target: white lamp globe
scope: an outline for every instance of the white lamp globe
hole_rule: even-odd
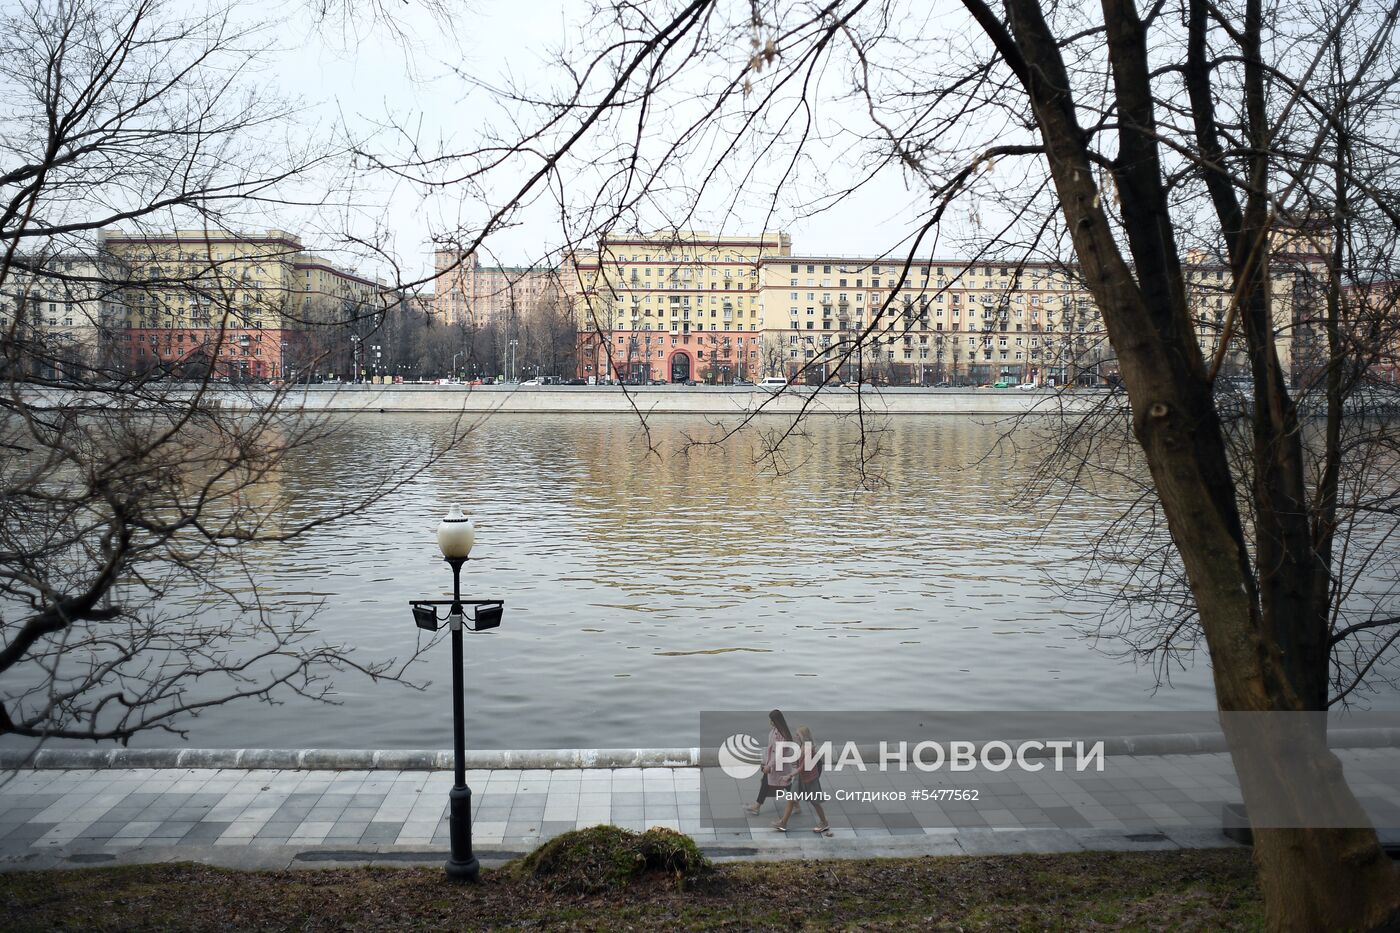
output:
[[[442,520],[437,530],[437,538],[442,555],[447,559],[468,559],[475,538],[475,530],[471,519],[463,514],[459,506],[454,505],[447,516]]]

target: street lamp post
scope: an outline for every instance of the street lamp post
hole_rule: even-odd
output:
[[[464,606],[473,606],[471,631],[478,632],[498,627],[503,613],[503,600],[463,599],[460,590],[460,571],[469,557],[475,538],[475,530],[470,518],[462,514],[460,507],[454,506],[437,528],[437,539],[443,558],[453,568],[453,600],[411,600],[417,627],[436,632],[442,621],[448,621],[452,637],[453,711],[454,723],[454,784],[449,794],[450,856],[445,866],[446,877],[455,881],[478,882],[480,874],[479,863],[473,852],[471,822],[471,789],[466,785],[465,766],[465,706],[463,662],[465,617]],[[436,606],[449,606],[446,620],[437,617]]]

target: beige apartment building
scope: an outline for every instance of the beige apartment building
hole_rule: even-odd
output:
[[[825,256],[790,256],[765,260],[762,267],[762,306],[764,315],[763,374],[818,384],[831,379],[872,381],[884,384],[1100,384],[1117,379],[1118,367],[1098,309],[1072,266],[1033,262],[1006,263]],[[1313,333],[1309,315],[1316,304],[1312,284],[1318,281],[1321,255],[1304,250],[1296,238],[1277,243],[1272,284],[1276,344],[1285,373],[1294,371],[1293,351]],[[1233,286],[1227,266],[1193,255],[1185,270],[1190,303],[1203,349],[1213,355],[1224,331]],[[1221,373],[1227,377],[1249,371],[1242,332],[1237,326],[1222,360]]]
[[[483,266],[475,254],[451,250],[437,250],[434,255],[436,278],[434,284],[433,311],[443,320],[481,326],[488,323],[511,320],[517,316],[562,298],[559,269],[552,266]]]
[[[201,230],[179,230],[155,234],[104,233],[102,246],[130,270],[122,321],[116,335],[118,351],[132,371],[159,369],[186,376],[211,372],[220,377],[261,380],[298,378],[311,372],[348,375],[353,351],[346,326],[380,308],[384,290],[381,284],[348,272],[305,250],[299,238],[281,229],[256,234]]]
[[[124,322],[123,286],[128,270],[118,258],[101,250],[89,252],[67,252],[51,255],[15,255],[0,296],[0,339],[16,339],[27,362],[26,374],[45,379],[79,378],[92,367],[105,368],[113,363],[110,352],[114,330]]]
[[[294,285],[300,289],[300,312],[289,317],[299,336],[288,347],[296,350],[296,358],[288,361],[288,367],[343,380],[380,375],[378,368],[380,354],[371,336],[387,310],[397,302],[396,293],[380,280],[373,280],[343,269],[327,258],[313,253],[303,253],[292,262]]]
[[[906,263],[905,259],[827,256],[797,256],[766,261],[763,268],[763,302],[765,313],[764,375],[817,383],[830,379],[900,384],[1035,382],[1054,385],[1105,378],[1106,351],[1100,317],[1070,269],[1043,263],[977,263],[932,259]]]
[[[571,257],[565,265],[562,285],[578,316],[580,335],[580,376],[602,380],[686,382],[691,381],[722,382],[758,378],[765,324],[761,282],[763,262],[791,254],[791,239],[784,233],[765,233],[755,236],[724,236],[702,231],[662,231],[651,235],[606,237],[595,251]]]
[[[579,315],[581,375],[598,379],[725,382],[776,376],[806,382],[864,380],[886,384],[1102,384],[1117,379],[1117,365],[1098,310],[1071,264],[793,254],[787,234],[717,237],[700,231],[672,232],[609,239],[566,263],[561,285]],[[1294,349],[1310,333],[1309,315],[1321,256],[1308,238],[1285,235],[1276,238],[1273,291],[1278,349],[1286,371],[1292,370]],[[1225,327],[1232,288],[1227,266],[1193,254],[1185,270],[1191,305],[1204,349],[1213,354]],[[1225,377],[1248,371],[1247,356],[1237,327],[1221,365]]]

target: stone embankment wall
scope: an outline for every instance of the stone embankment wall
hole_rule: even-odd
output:
[[[450,750],[261,749],[185,749],[84,748],[44,748],[33,752],[20,749],[0,749],[0,772],[19,769],[55,770],[121,768],[194,768],[359,770],[445,770],[454,766]],[[565,769],[657,767],[661,768],[718,767],[717,750],[691,747],[659,748],[468,750],[466,766],[473,769]],[[1222,733],[1177,733],[1083,739],[1102,743],[1107,756],[1141,756],[1219,754],[1228,750]],[[1328,746],[1335,749],[1400,747],[1400,728],[1371,727],[1328,730]],[[875,746],[862,745],[858,748],[864,760],[876,760],[883,752]],[[1032,758],[1051,754],[1046,749]]]
[[[312,385],[287,388],[283,405],[315,412],[439,412],[556,414],[561,413],[612,414],[661,414],[729,416],[751,413],[763,415],[848,415],[862,409],[867,413],[895,415],[966,415],[1003,416],[1080,413],[1098,405],[1126,405],[1124,398],[1101,391],[1034,391],[983,389],[948,390],[906,389],[788,388],[776,393],[757,388],[737,389],[718,387],[649,387],[624,390],[617,386],[520,387],[516,386],[440,386]],[[210,391],[226,408],[263,407],[273,396],[272,389],[223,387]],[[173,401],[182,398],[186,390],[173,386],[164,394]],[[61,393],[45,393],[58,404]]]

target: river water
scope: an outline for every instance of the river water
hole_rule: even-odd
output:
[[[785,443],[780,462],[763,459],[764,431],[749,431],[719,446],[686,447],[715,431],[703,418],[653,418],[644,433],[635,418],[613,415],[495,415],[476,427],[459,448],[362,514],[288,545],[261,548],[255,561],[259,594],[274,605],[321,606],[314,622],[325,639],[351,645],[367,661],[411,651],[417,637],[407,600],[450,595],[451,573],[437,555],[434,527],[451,504],[460,504],[476,520],[477,544],[464,574],[464,594],[506,599],[505,621],[497,632],[467,637],[468,744],[485,748],[688,746],[697,742],[698,712],[709,709],[1207,709],[1214,706],[1204,657],[1158,689],[1152,671],[1123,661],[1084,637],[1099,611],[1054,585],[1073,577],[1085,544],[1102,526],[1106,505],[1087,493],[1027,506],[1013,501],[1032,479],[1035,453],[996,445],[1003,427],[963,417],[903,416],[866,440],[864,477],[859,427],[851,421],[814,418]],[[248,703],[212,709],[190,723],[189,745],[200,747],[442,748],[451,742],[449,645],[443,642],[409,671],[425,690],[338,674],[331,706],[287,696],[281,705]],[[356,415],[335,440],[289,460],[276,479],[304,518],[331,500],[363,494],[395,464],[412,463],[453,428],[446,415]],[[151,734],[133,745],[181,744],[176,736]]]

